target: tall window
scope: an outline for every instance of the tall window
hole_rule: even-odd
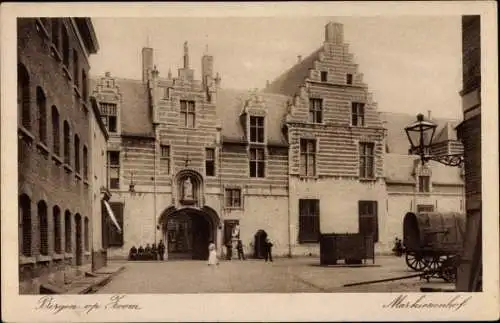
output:
[[[212,148],[206,148],[205,153],[205,166],[206,176],[215,176],[215,150]]]
[[[353,84],[353,75],[349,73],[346,76],[346,83],[350,85]]]
[[[120,159],[119,152],[117,151],[108,151],[108,158],[107,162],[108,166],[108,182],[109,188],[114,189],[119,189],[120,175]]]
[[[378,226],[377,205],[377,201],[359,201],[358,204],[359,226],[359,233],[366,236],[372,236],[374,242],[378,242]]]
[[[70,253],[72,250],[72,242],[71,237],[72,237],[71,233],[72,229],[71,219],[71,215],[69,211],[67,211],[66,210],[64,219],[65,233],[65,251],[66,253]]]
[[[312,139],[300,139],[300,176],[316,176],[316,140]]]
[[[60,210],[58,206],[54,206],[53,209],[53,214],[54,234],[54,249],[55,253],[59,253],[58,254],[62,252],[61,237],[61,219]]]
[[[365,104],[364,103],[352,102],[351,107],[351,124],[354,126],[364,126],[365,124],[365,113],[364,108]]]
[[[194,128],[195,124],[195,102],[193,101],[182,100],[180,101],[181,109],[180,107],[181,117],[181,121],[184,127],[189,128]]]
[[[265,171],[265,158],[264,149],[262,148],[250,148],[250,177],[264,177]]]
[[[434,205],[417,205],[417,213],[426,212],[434,212]]]
[[[64,121],[63,131],[64,141],[64,162],[69,165],[70,165],[70,132],[69,123],[66,121]]]
[[[52,126],[53,144],[53,150],[54,154],[59,156],[60,154],[60,126],[59,113],[56,106],[52,106],[51,111]]]
[[[67,67],[65,68],[69,68],[70,46],[69,48],[69,38],[68,33],[66,27],[63,26],[62,31],[62,48],[63,64]]]
[[[26,195],[24,194],[19,197],[19,214],[21,230],[20,235],[20,248],[23,255],[28,257],[32,255],[32,249],[31,251],[32,243],[32,232],[31,209],[31,199]]]
[[[83,151],[83,176],[86,181],[88,178],[88,151],[86,146],[84,144]]]
[[[169,174],[170,172],[170,146],[166,145],[161,145],[160,148],[160,166],[164,173]]]
[[[429,193],[430,191],[430,176],[427,176],[421,175],[419,176],[418,177],[419,181],[418,190],[420,193]]]
[[[59,18],[51,18],[52,36],[52,41],[56,49],[59,50],[60,28],[60,23]]]
[[[323,100],[318,98],[312,98],[310,99],[309,110],[309,122],[314,123],[322,123]]]
[[[74,137],[74,147],[75,171],[76,173],[80,173],[80,142],[79,137],[80,136],[76,135]]]
[[[45,202],[44,201],[40,201],[37,206],[39,225],[39,233],[40,241],[39,250],[41,255],[48,255],[48,225],[47,210],[47,206]]]
[[[117,108],[116,104],[110,103],[100,103],[100,108],[101,118],[108,131],[112,133],[117,132]]]
[[[360,158],[359,165],[359,176],[362,178],[374,178],[374,143],[360,143],[359,148],[359,154]]]
[[[299,243],[315,243],[319,241],[320,235],[320,227],[319,222],[320,218],[319,201],[318,199],[299,199]]]
[[[163,93],[163,98],[164,100],[168,100],[170,98],[170,94],[171,88],[167,87],[163,87],[162,89]]]
[[[89,234],[90,236],[89,229],[89,221],[88,217],[85,217],[84,222],[84,245],[85,251],[89,251]]]
[[[257,143],[263,143],[264,141],[264,117],[256,116],[250,116],[250,142]]]
[[[83,71],[82,69],[81,73],[82,79],[82,94],[84,102],[87,102],[88,98],[88,83],[87,76],[84,69]]]
[[[327,78],[328,72],[326,71],[321,71],[320,75],[321,81],[322,82],[327,82]]]
[[[75,48],[73,51],[73,73],[74,83],[78,88],[79,86],[79,64],[78,57],[78,53]]]
[[[233,208],[237,208],[241,207],[241,190],[238,188],[226,188],[225,191],[226,203],[226,207]]]
[[[43,91],[40,87],[37,87],[36,94],[37,105],[38,111],[38,122],[39,138],[40,142],[46,145],[47,145],[47,116],[46,103],[46,99],[45,95]]]
[[[30,80],[29,75],[26,69],[23,64],[18,64],[17,96],[18,108],[18,113],[20,117],[20,121],[23,127],[29,130],[31,129],[30,89]]]

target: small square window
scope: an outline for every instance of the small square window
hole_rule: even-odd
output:
[[[346,83],[350,85],[354,84],[353,83],[353,75],[349,73],[346,76]]]
[[[326,71],[321,71],[321,82],[327,82],[327,80],[328,72]]]

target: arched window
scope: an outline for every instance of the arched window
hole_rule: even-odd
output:
[[[78,57],[78,53],[75,48],[73,51],[73,73],[74,83],[78,88],[79,86],[79,66]]]
[[[80,142],[79,137],[80,136],[76,135],[74,137],[74,149],[75,167],[75,172],[79,173],[80,171]]]
[[[89,245],[89,239],[90,241],[89,232],[89,221],[88,217],[85,217],[84,222],[84,243],[85,251],[89,251],[90,246]]]
[[[39,138],[40,142],[46,145],[47,145],[47,120],[46,101],[46,97],[41,87],[37,87],[36,93],[36,97],[38,112],[38,126]]]
[[[31,205],[31,200],[25,193],[19,197],[19,213],[20,231],[19,235],[20,241],[20,249],[23,255],[28,257],[32,255],[32,249],[31,251],[32,243],[32,236]]]
[[[54,234],[54,249],[55,253],[62,253],[61,234],[61,218],[60,209],[58,206],[54,206],[53,209],[53,214]]]
[[[52,124],[53,144],[53,153],[59,156],[60,154],[60,128],[59,113],[56,106],[52,106],[52,113],[51,111],[52,117]]]
[[[69,42],[69,38],[67,30],[65,26],[63,26],[62,29],[62,48],[63,64],[67,67],[65,68],[69,68],[69,59],[70,53]]]
[[[45,202],[43,201],[39,201],[37,206],[37,210],[39,223],[39,232],[40,240],[39,251],[41,255],[48,255],[48,225],[47,210],[47,206]]]
[[[23,64],[18,64],[18,79],[17,83],[18,95],[18,112],[21,123],[23,127],[29,130],[31,129],[31,122],[30,99],[30,80],[29,75],[26,69]]]
[[[59,50],[60,30],[60,23],[59,18],[53,18],[51,19],[52,35],[52,41],[56,49]]]
[[[70,165],[70,129],[68,121],[66,121],[65,119],[63,128],[64,136],[64,162],[69,165]]]
[[[67,253],[71,253],[72,248],[71,233],[71,226],[72,228],[71,221],[71,215],[69,211],[67,209],[65,212],[64,222],[65,228],[65,252]]]
[[[88,178],[88,151],[86,146],[84,144],[83,151],[83,176],[86,181]]]

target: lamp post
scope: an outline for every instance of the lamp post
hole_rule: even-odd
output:
[[[437,125],[429,120],[424,120],[423,114],[417,114],[417,121],[404,128],[411,146],[409,150],[409,154],[415,154],[419,155],[422,163],[422,165],[431,160],[435,161],[448,166],[460,167],[463,162],[463,158],[462,154],[450,154],[437,156],[433,155],[431,150],[433,143],[434,136]]]

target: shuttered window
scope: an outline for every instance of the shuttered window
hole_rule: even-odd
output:
[[[363,235],[367,236],[369,235],[373,237],[373,242],[378,242],[378,237],[379,233],[378,226],[377,201],[359,201],[358,205],[359,223],[359,233],[363,234]]]
[[[123,236],[124,232],[123,219],[124,204],[117,202],[109,202],[110,206],[112,210],[121,229],[120,233],[116,227],[109,218],[109,215],[106,215],[109,221],[107,221],[108,235],[108,245],[111,246],[121,247],[124,243]]]
[[[49,248],[48,243],[49,245],[48,236],[48,226],[47,207],[46,203],[44,201],[40,201],[37,206],[38,217],[39,225],[39,234],[40,240],[39,251],[41,255],[48,255]]]
[[[320,218],[319,199],[299,199],[299,243],[315,243],[319,241],[320,235]]]
[[[60,122],[59,113],[56,106],[52,106],[51,116],[52,122],[52,126],[53,146],[53,151],[55,155],[59,156],[60,154]]]
[[[65,233],[64,231],[65,237],[65,252],[67,253],[71,253],[72,249],[72,242],[71,238],[72,228],[71,219],[71,215],[69,211],[67,211],[66,210],[64,219]]]
[[[28,257],[32,255],[32,249],[31,251],[32,243],[32,232],[31,209],[31,199],[26,195],[24,194],[19,197],[19,220],[21,228],[20,229],[20,250],[24,256]]]
[[[31,124],[30,91],[30,80],[29,75],[24,65],[20,64],[19,63],[18,68],[17,91],[18,113],[20,117],[20,121],[22,125],[25,129],[30,130],[31,128]]]
[[[55,253],[59,253],[58,254],[62,252],[61,237],[61,218],[60,209],[58,206],[54,206],[53,209],[53,215],[54,235],[54,249]]]
[[[37,87],[36,93],[36,97],[38,112],[38,121],[39,139],[42,144],[47,145],[47,117],[46,98],[45,94],[41,87]]]

